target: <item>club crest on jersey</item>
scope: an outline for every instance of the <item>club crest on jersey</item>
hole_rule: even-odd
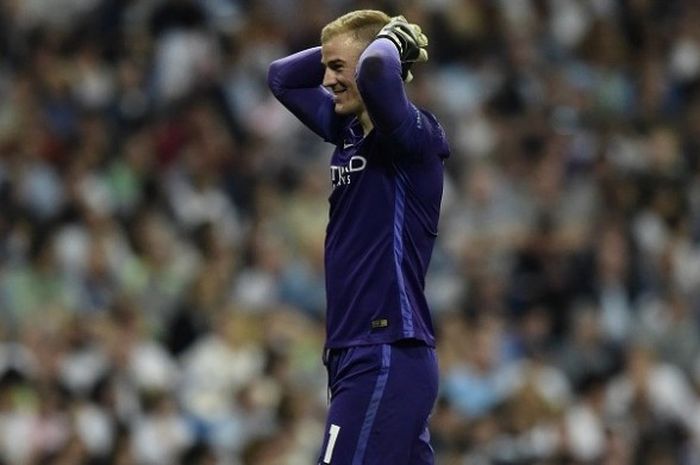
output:
[[[367,160],[363,157],[359,155],[356,155],[351,157],[346,165],[330,165],[330,171],[331,183],[333,188],[343,185],[351,185],[352,174],[364,170],[367,164]]]

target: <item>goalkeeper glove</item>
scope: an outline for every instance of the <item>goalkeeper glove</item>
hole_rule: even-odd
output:
[[[416,24],[410,23],[402,16],[395,16],[377,34],[376,38],[386,38],[392,41],[398,50],[402,67],[402,79],[406,82],[410,82],[413,77],[410,70],[414,62],[426,62],[428,59],[428,53],[426,49],[428,42],[427,36],[422,31],[420,27]]]

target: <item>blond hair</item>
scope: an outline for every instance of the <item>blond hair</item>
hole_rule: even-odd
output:
[[[339,35],[346,33],[352,33],[354,38],[359,41],[364,43],[369,44],[380,30],[390,21],[390,17],[384,12],[377,10],[364,9],[352,11],[341,16],[324,26],[321,32],[321,42],[322,44]]]

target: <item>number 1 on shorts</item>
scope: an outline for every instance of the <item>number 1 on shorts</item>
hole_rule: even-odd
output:
[[[331,423],[329,430],[329,437],[324,456],[323,463],[330,464],[333,451],[340,429],[340,426]]]

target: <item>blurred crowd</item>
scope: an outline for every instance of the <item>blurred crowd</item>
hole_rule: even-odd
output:
[[[323,247],[329,189],[328,159],[333,147],[319,141],[272,98],[266,87],[267,66],[274,59],[318,43],[321,26],[349,9],[378,8],[421,24],[430,39],[430,62],[417,68],[408,89],[413,101],[438,115],[451,141],[440,234],[426,285],[439,337],[441,389],[431,425],[439,465],[688,465],[700,463],[700,5],[696,0],[294,0],[0,0],[0,465],[306,465],[316,463],[327,403],[326,376],[321,360],[324,306]]]

